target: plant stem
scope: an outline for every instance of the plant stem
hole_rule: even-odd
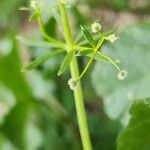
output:
[[[89,134],[87,122],[85,110],[83,98],[81,85],[80,81],[79,81],[74,91],[75,102],[77,114],[79,127],[81,138],[84,150],[92,150],[92,148]],[[65,6],[64,4],[60,2],[59,6],[62,19],[64,32],[65,32],[65,36],[69,51],[73,50],[74,44],[70,29],[69,22],[68,23],[68,18]],[[70,66],[71,74],[72,78],[75,80],[79,78],[79,71],[77,61],[75,57],[74,57],[71,62]]]
[[[44,38],[49,41],[55,45],[59,46],[63,48],[65,47],[65,45],[59,41],[49,36],[46,32],[44,28],[44,25],[42,20],[40,8],[39,10],[38,6],[36,6],[36,10],[39,15],[38,18],[38,23],[40,30],[41,33]]]
[[[79,77],[77,81],[81,81],[80,80],[84,75],[87,71],[94,59],[98,51],[99,47],[103,44],[104,40],[104,38],[101,38],[99,42],[98,41],[98,45],[94,48],[94,53],[92,57],[90,59],[85,68]]]

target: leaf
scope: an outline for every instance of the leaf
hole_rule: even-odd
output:
[[[35,12],[37,13],[32,14],[30,18],[29,17],[29,21],[34,21],[38,19],[39,15],[39,13]]]
[[[23,74],[20,72],[21,66],[20,54],[20,50],[17,45],[17,44],[13,38],[12,39],[13,43],[12,45],[12,49],[10,54],[4,57],[0,57],[0,80],[1,84],[2,84],[13,93],[16,98],[16,104],[11,111],[5,118],[5,121],[3,125],[0,129],[11,141],[14,145],[20,149],[25,149],[24,140],[23,134],[26,121],[30,107],[29,107],[31,103],[33,100],[30,89]],[[16,129],[17,127],[17,131]]]
[[[150,91],[149,93],[150,85],[150,72],[149,68],[150,64],[149,57],[150,59],[150,46],[149,42],[150,36],[150,22],[144,24],[144,23],[140,25],[127,27],[120,35],[120,39],[116,43],[107,45],[102,49],[103,53],[118,59],[121,61],[122,70],[123,69],[127,70],[129,76],[123,81],[119,81],[117,77],[117,73],[112,66],[113,65],[108,65],[103,62],[97,62],[94,69],[92,76],[92,81],[96,91],[98,95],[103,97],[104,101],[104,105],[106,114],[112,119],[120,119],[121,122],[124,123],[129,119],[126,118],[127,112],[131,104],[131,100],[135,98],[135,97],[142,98],[150,96]]]
[[[137,100],[135,101],[132,106],[130,110],[130,114],[131,116],[130,120],[128,124],[122,131],[119,136],[117,140],[117,150],[149,150],[150,148],[150,111],[150,98],[145,98],[147,99]]]
[[[26,45],[40,47],[46,47],[50,48],[53,47],[57,47],[51,43],[43,41],[38,41],[33,39],[27,38],[21,36],[17,36],[16,39]]]
[[[93,50],[87,50],[89,49],[85,50],[82,50],[77,53],[76,56],[85,56],[91,53],[93,53]]]
[[[45,55],[37,59],[30,64],[26,67],[25,66],[25,70],[31,70],[36,68],[52,57],[56,56],[64,51],[62,50],[54,50],[56,51],[51,51]]]
[[[63,61],[61,66],[58,72],[58,76],[60,76],[68,67],[74,55],[74,51],[73,50],[68,53]]]
[[[81,29],[83,34],[85,38],[92,47],[95,47],[96,45],[96,44],[92,36],[89,31],[81,26]]]

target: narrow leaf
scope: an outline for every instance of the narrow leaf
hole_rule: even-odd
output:
[[[85,56],[91,53],[93,53],[93,50],[86,49],[88,50],[82,50],[77,53],[76,56]]]
[[[26,45],[40,47],[46,47],[50,48],[53,47],[53,48],[58,46],[53,45],[53,44],[48,42],[35,40],[23,37],[19,36],[17,36],[16,39]]]
[[[70,51],[66,56],[62,63],[62,64],[58,72],[58,76],[60,76],[68,67],[74,55],[74,51]]]
[[[52,51],[41,57],[37,59],[30,64],[26,67],[25,66],[25,70],[24,68],[23,71],[26,70],[31,70],[35,68],[36,68],[42,64],[50,58],[55,56],[63,52],[63,50],[54,50],[56,51]]]
[[[95,47],[96,45],[96,44],[92,36],[89,31],[81,26],[81,29],[83,34],[85,38],[92,47]]]

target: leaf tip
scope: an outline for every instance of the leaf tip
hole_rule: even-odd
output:
[[[59,70],[57,74],[57,76],[59,76],[63,73]]]

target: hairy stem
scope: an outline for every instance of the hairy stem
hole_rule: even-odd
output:
[[[84,150],[92,150],[92,148],[89,134],[87,122],[85,110],[83,98],[82,91],[82,89],[80,81],[79,81],[74,91],[75,102],[77,114],[79,126],[80,133],[82,141],[83,147]],[[64,4],[60,2],[59,6],[62,19],[64,32],[65,32],[65,36],[68,47],[68,49],[69,51],[73,50],[74,44],[70,29],[69,22],[68,23],[68,18],[65,6]],[[71,75],[74,80],[77,80],[79,77],[79,71],[77,61],[75,57],[74,57],[70,65]]]

